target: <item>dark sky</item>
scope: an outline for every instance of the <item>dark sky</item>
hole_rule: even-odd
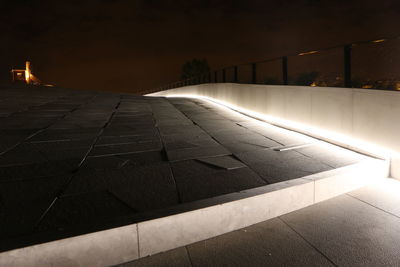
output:
[[[2,2],[0,24],[0,60],[1,82],[9,79],[9,71],[11,67],[23,66],[26,59],[32,60],[34,72],[44,82],[66,87],[91,89],[135,91],[141,89],[147,89],[180,79],[180,67],[184,62],[193,58],[207,58],[212,69],[235,64],[357,41],[400,34],[400,1],[382,0],[378,1],[306,0],[243,1],[173,0],[68,0],[16,1]]]

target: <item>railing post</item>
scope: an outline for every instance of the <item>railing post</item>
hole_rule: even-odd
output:
[[[224,84],[226,81],[226,70],[225,69],[221,70],[223,71],[222,75],[223,75],[222,79]]]
[[[208,75],[208,83],[211,83],[212,81],[211,72],[209,72]]]
[[[252,83],[255,84],[257,83],[256,70],[256,63],[253,63],[252,66]]]
[[[349,45],[345,45],[344,48],[344,86],[350,88],[352,88],[351,66],[351,56],[352,46],[351,44]]]
[[[283,56],[282,59],[282,77],[283,85],[288,85],[288,63],[287,56]]]
[[[216,70],[214,73],[214,82],[217,83],[218,83],[218,73]]]
[[[236,66],[234,66],[234,82],[237,83],[238,83],[238,67]]]

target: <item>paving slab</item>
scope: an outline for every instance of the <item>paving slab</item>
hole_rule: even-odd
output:
[[[202,173],[190,176],[175,177],[180,196],[182,202],[187,202],[214,197],[220,195],[236,192],[251,188],[263,186],[267,183],[250,169],[246,167],[244,168],[240,168],[227,171],[225,170],[221,170],[204,174]]]
[[[386,179],[377,183],[348,193],[349,195],[358,199],[373,206],[386,212],[394,215],[400,218],[400,181],[393,179]]]
[[[122,137],[118,136],[101,136],[97,142],[96,144],[97,146],[102,145],[108,145],[123,144],[127,144],[140,142],[155,141],[159,140],[159,137],[157,133],[151,133],[149,134],[145,134],[125,136]]]
[[[204,133],[204,132],[199,126],[195,125],[187,125],[178,127],[174,126],[160,126],[158,127],[160,131],[161,135],[165,135],[184,134],[188,134],[195,133],[197,134]]]
[[[61,197],[56,200],[38,224],[37,230],[43,232],[61,232],[75,231],[80,228],[89,229],[95,229],[100,225],[110,223],[117,220],[122,217],[132,214],[134,211],[107,191],[101,191],[99,192],[94,192]]]
[[[46,157],[41,153],[38,151],[32,151],[16,148],[9,151],[8,151],[2,155],[0,155],[0,167],[17,165],[36,164],[43,163],[48,161]]]
[[[6,166],[0,167],[0,182],[13,181],[17,181],[27,179],[33,179],[41,177],[46,177],[72,173],[73,171],[77,169],[80,162],[80,160],[72,159],[67,160],[48,161],[41,163],[35,163],[31,164],[19,165]]]
[[[242,143],[235,142],[233,143],[224,143],[224,147],[226,147],[231,153],[236,155],[237,154],[253,151],[258,150],[262,150],[266,148],[267,147],[252,144]]]
[[[42,215],[50,206],[69,178],[68,176],[58,176],[52,177],[24,180],[18,183],[10,182],[1,183],[0,190],[1,199],[0,202],[1,207],[0,218],[0,238],[2,239],[21,236],[20,235],[28,234],[33,231],[35,226],[39,221]]]
[[[93,192],[98,191],[102,191],[106,190],[105,177],[110,176],[111,171],[105,170],[95,170],[87,168],[80,168],[77,172],[73,174],[72,178],[66,186],[62,193],[62,196]]]
[[[90,156],[102,156],[122,154],[129,153],[135,153],[150,151],[158,151],[162,150],[162,146],[161,142],[159,140],[155,141],[139,142],[134,143],[124,144],[107,145],[95,146],[93,149],[90,153]]]
[[[209,157],[218,156],[230,155],[232,153],[222,146],[218,145],[214,145],[212,146],[208,146],[189,148],[180,149],[172,150],[167,151],[167,156],[170,161],[176,161],[192,159]]]
[[[263,150],[259,150],[242,153],[235,154],[235,156],[239,158],[242,161],[249,164],[249,163],[253,163],[262,162],[274,165],[284,164],[289,162],[294,159],[299,158],[305,158],[305,156],[295,151],[276,151],[269,149],[261,149]]]
[[[278,219],[271,219],[271,220],[246,228],[226,234],[222,236],[210,239],[190,245],[188,247],[190,258],[194,266],[335,266],[293,231]]]
[[[160,266],[167,267],[192,267],[189,256],[188,257],[187,249],[183,247],[169,251],[164,253],[160,253],[150,257],[145,257],[138,260],[117,265],[114,266],[118,267],[156,267]]]
[[[131,153],[124,154],[114,155],[99,157],[88,157],[81,168],[89,168],[93,170],[115,169],[119,169],[125,166],[134,166],[149,165],[153,164],[167,161],[166,156],[162,151],[151,151],[147,152]]]
[[[367,158],[366,156],[335,146],[324,143],[320,144],[315,144],[311,146],[296,149],[296,151],[305,155],[312,158],[317,158],[323,163],[336,168],[356,163]]]
[[[200,174],[209,174],[214,173],[221,170],[219,167],[202,162],[198,160],[186,160],[184,161],[171,162],[170,164],[175,178],[176,177],[179,178],[188,176],[192,176]]]
[[[214,157],[208,158],[198,159],[198,161],[211,165],[224,169],[229,170],[245,167],[246,167],[246,165],[230,156],[226,156],[222,157]]]
[[[287,167],[260,162],[250,163],[249,166],[259,175],[266,181],[269,183],[277,183],[293,179],[302,177],[307,176],[312,174],[312,172],[308,172],[300,169],[295,168],[291,169]]]
[[[165,150],[166,148],[167,152],[167,153],[174,150],[181,149],[187,149],[198,148],[207,147],[220,146],[220,144],[211,138],[196,138],[194,139],[189,140],[173,141],[174,142],[164,141]]]
[[[179,196],[177,191],[177,187],[168,163],[157,164],[144,166],[126,166],[118,170],[114,170],[110,175],[104,177],[106,181],[108,191],[114,194],[119,199],[128,205],[137,212],[163,208],[175,205],[179,203]]]
[[[400,261],[398,244],[400,235],[400,218],[391,215],[381,210],[375,208],[365,203],[346,195],[337,197],[298,211],[285,215],[280,218],[310,243],[330,259],[338,266],[394,266],[398,265]]]

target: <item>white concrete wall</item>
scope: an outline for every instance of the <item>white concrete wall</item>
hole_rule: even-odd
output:
[[[313,135],[337,142],[350,148],[369,151],[364,142],[400,153],[400,92],[391,91],[341,88],[293,86],[282,86],[256,85],[225,83],[207,84],[190,86],[173,89],[152,94],[160,96],[177,95],[191,95],[202,96],[225,102],[232,105],[279,119],[274,124],[280,124],[279,120],[303,124],[298,130],[292,124],[291,128]],[[400,160],[398,156],[391,154],[392,159],[391,176],[400,179]],[[337,138],[337,134],[359,140],[360,143]],[[318,134],[315,129],[329,132],[334,135]],[[309,132],[304,128],[311,127]],[[288,125],[279,125],[286,127]]]

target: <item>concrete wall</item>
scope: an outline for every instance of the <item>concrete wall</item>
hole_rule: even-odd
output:
[[[390,154],[392,158],[391,177],[400,178],[400,161],[397,153],[400,153],[400,92],[391,91],[341,88],[319,87],[255,85],[224,83],[217,84],[205,84],[178,88],[151,94],[160,96],[177,95],[193,95],[206,97],[221,101],[240,109],[245,109],[266,115],[271,118],[274,124],[294,129],[335,142],[353,149],[374,152],[378,150],[374,146],[390,150]],[[342,137],[351,137],[351,141]],[[368,147],[365,143],[373,145]]]

